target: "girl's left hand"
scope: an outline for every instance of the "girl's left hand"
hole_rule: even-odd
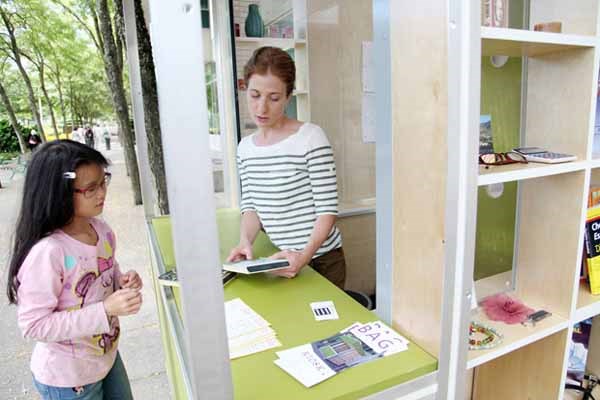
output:
[[[121,275],[119,280],[119,284],[121,288],[129,288],[137,290],[141,289],[143,285],[142,281],[138,273],[133,270],[129,270],[129,271]]]
[[[268,258],[275,259],[285,259],[289,262],[290,266],[287,268],[274,271],[270,272],[271,274],[288,278],[294,278],[304,266],[307,265],[311,258],[306,256],[304,253],[291,250],[283,250],[273,255]]]

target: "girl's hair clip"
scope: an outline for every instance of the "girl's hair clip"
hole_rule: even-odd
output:
[[[67,179],[75,179],[76,177],[76,173],[74,172],[65,172],[64,174],[63,172],[63,177]]]

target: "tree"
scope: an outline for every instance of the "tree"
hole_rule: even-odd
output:
[[[169,205],[168,201],[162,142],[160,124],[160,120],[154,62],[150,37],[146,24],[141,0],[133,0],[135,12],[137,38],[143,102],[144,108],[144,122],[147,140],[149,164],[154,177],[157,196],[157,201],[159,209],[162,214],[169,214]]]
[[[122,7],[114,7],[114,13],[121,14],[115,17],[117,34],[113,32],[114,21],[111,17],[110,8],[107,0],[97,0],[94,4],[93,0],[79,0],[75,5],[79,7],[77,11],[63,0],[53,0],[75,19],[87,33],[99,52],[102,56],[106,78],[110,91],[112,103],[119,127],[120,137],[124,147],[125,159],[133,190],[135,204],[141,204],[142,200],[139,178],[139,170],[134,145],[134,134],[130,125],[128,103],[123,78],[123,47],[122,36],[119,32],[122,19]],[[92,19],[93,30],[85,20]],[[119,4],[119,0],[114,0]]]
[[[2,82],[3,79],[0,78],[0,100],[4,106],[9,117],[10,124],[17,139],[21,153],[25,153],[26,148],[20,126],[17,119],[15,112],[9,97],[8,96],[5,88]],[[5,63],[3,61],[1,71],[2,69],[2,78],[4,77],[4,71]]]
[[[0,4],[0,16],[4,24],[8,38],[8,44],[14,61],[19,69],[27,88],[29,104],[40,135],[44,143],[46,140],[40,115],[37,108],[36,99],[31,82],[31,80],[23,64],[21,57],[21,52],[17,43],[15,32],[15,27],[8,14],[5,6]]]

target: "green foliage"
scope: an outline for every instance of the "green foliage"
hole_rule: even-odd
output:
[[[13,129],[9,121],[3,118],[0,122],[0,153],[9,153],[20,152],[18,141]],[[20,126],[22,134],[24,135],[24,139],[26,139],[30,132],[32,128]]]

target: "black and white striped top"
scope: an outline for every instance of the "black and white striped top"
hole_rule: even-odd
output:
[[[315,124],[304,123],[297,132],[280,142],[269,146],[255,146],[254,139],[256,133],[242,139],[238,147],[237,161],[241,182],[241,212],[256,211],[264,229],[272,242],[280,249],[302,250],[308,242],[318,216],[326,214],[338,215],[338,200],[336,170],[332,148],[323,130]],[[335,225],[329,235],[315,254],[313,258],[324,254],[343,245],[340,232]]]

